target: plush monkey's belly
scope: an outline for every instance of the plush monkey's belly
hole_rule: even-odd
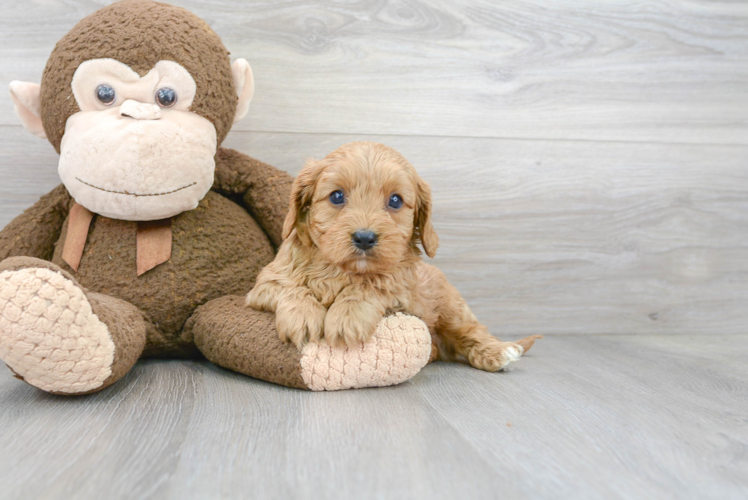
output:
[[[261,269],[273,260],[274,254],[271,243],[256,222],[243,208],[211,190],[195,209],[172,218],[172,259],[138,277],[136,270],[136,233],[137,223],[110,219],[98,216],[92,222],[78,271],[74,272],[60,257],[67,232],[67,220],[64,226],[53,257],[53,262],[74,275],[81,285],[92,291],[113,296],[129,302],[142,310],[155,327],[154,331],[149,333],[148,355],[192,353],[191,339],[180,338],[183,326],[197,306],[217,297],[233,294],[245,294],[252,288]]]

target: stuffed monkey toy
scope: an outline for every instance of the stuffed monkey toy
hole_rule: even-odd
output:
[[[99,391],[123,377],[141,357],[207,358],[218,365],[250,376],[295,388],[326,390],[389,385],[409,379],[432,358],[432,342],[426,326],[417,318],[400,314],[383,318],[373,340],[356,348],[334,348],[323,343],[306,345],[302,350],[280,341],[272,314],[253,310],[243,303],[260,270],[274,258],[288,207],[292,178],[282,171],[232,150],[219,148],[233,123],[246,115],[254,89],[251,69],[243,58],[230,63],[226,47],[206,23],[182,8],[143,0],[126,0],[104,8],[82,20],[58,42],[47,62],[40,85],[12,81],[11,96],[25,128],[50,142],[60,155],[58,169],[62,183],[0,231],[0,357],[19,378],[44,391],[59,394],[83,394]]]

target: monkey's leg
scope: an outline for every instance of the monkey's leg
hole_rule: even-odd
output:
[[[306,344],[301,351],[291,344],[282,342],[276,330],[274,314],[267,312],[259,312],[245,305],[245,297],[227,296],[209,302],[197,309],[185,326],[185,338],[193,337],[198,348],[213,363],[240,373],[289,387],[319,391],[393,385],[409,379],[429,362],[432,351],[431,337],[425,324],[417,318],[400,314],[383,318],[371,340],[354,348],[332,348],[324,342]]]
[[[443,342],[447,358],[455,353],[465,357],[473,367],[488,371],[497,371],[506,369],[521,358],[523,354],[532,347],[535,340],[542,337],[538,335],[525,338],[516,342],[502,342],[488,332],[487,328],[479,322],[457,290],[451,285],[441,271],[433,266],[425,265],[420,269],[423,286],[429,288],[428,293],[438,297],[438,318],[435,327],[436,334]]]
[[[0,261],[0,357],[19,378],[38,388],[51,393],[72,395],[95,392],[111,385],[127,373],[140,356],[145,344],[147,321],[135,306],[110,296],[85,291],[69,274],[49,262],[27,257],[17,257]]]

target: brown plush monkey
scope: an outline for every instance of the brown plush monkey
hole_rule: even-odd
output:
[[[244,305],[244,294],[251,289],[261,268],[271,261],[280,240],[292,180],[287,174],[235,151],[219,148],[233,122],[245,116],[254,90],[250,66],[242,58],[231,64],[225,47],[207,24],[182,8],[143,0],[128,0],[108,6],[82,20],[54,47],[39,85],[13,81],[10,89],[19,116],[30,131],[49,140],[60,154],[59,171],[63,183],[0,231],[0,357],[21,379],[48,392],[77,395],[99,390],[121,379],[141,356],[206,357],[221,366],[283,385],[318,390],[395,384],[413,376],[429,360],[432,350],[430,337],[422,321],[403,315],[384,318],[373,341],[356,349],[335,349],[323,344],[309,344],[301,351],[279,340],[272,314],[256,312]]]

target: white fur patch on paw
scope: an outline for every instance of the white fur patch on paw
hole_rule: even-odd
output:
[[[29,384],[49,392],[74,393],[86,392],[100,387],[111,374],[115,347],[107,328],[92,311],[91,306],[81,289],[61,274],[45,268],[28,268],[15,271],[0,272],[0,358]]]
[[[398,313],[382,319],[370,341],[355,348],[342,347],[338,348],[331,347],[324,341],[306,344],[302,350],[301,366],[304,383],[313,391],[327,391],[357,388],[395,385],[411,378],[426,365],[431,354],[431,336],[425,323],[416,317]]]
[[[467,356],[470,363],[473,367],[491,372],[502,371],[508,371],[522,356],[524,352],[524,348],[518,344],[510,342],[502,342],[494,338],[475,346],[471,349]]]
[[[522,357],[524,349],[519,345],[514,345],[505,348],[502,353],[503,359],[503,364],[499,371],[508,371],[512,369],[514,363],[515,363]]]

